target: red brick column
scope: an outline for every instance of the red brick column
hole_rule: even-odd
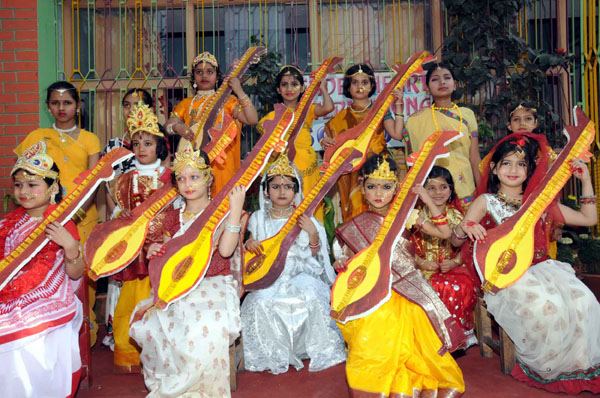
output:
[[[16,160],[12,149],[30,132],[39,126],[39,101],[38,67],[37,0],[0,0],[0,147],[0,199],[12,192],[11,185],[10,172]],[[3,202],[0,206],[0,215],[3,214],[4,207]],[[13,209],[11,204],[9,211]]]

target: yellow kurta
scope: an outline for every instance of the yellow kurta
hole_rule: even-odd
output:
[[[297,136],[295,143],[296,156],[293,161],[294,165],[298,168],[302,175],[302,186],[303,196],[306,197],[310,190],[318,181],[320,177],[316,153],[312,145],[312,140],[311,131],[312,123],[316,116],[314,112],[316,105],[312,104],[310,108],[303,125]],[[273,110],[260,120],[257,127],[261,135],[264,130],[262,126],[265,121],[273,120],[275,113]],[[322,202],[314,212],[314,216],[322,222],[324,216]]]
[[[81,129],[76,141],[63,134],[68,139],[64,144],[61,140],[58,131],[50,128],[42,128],[31,131],[22,143],[13,150],[19,156],[32,145],[43,139],[47,142],[47,152],[58,166],[60,183],[66,190],[67,195],[78,186],[74,181],[80,174],[88,169],[88,156],[100,153],[100,145],[98,137],[94,134],[85,130]],[[92,229],[97,225],[98,217],[96,207],[93,202],[88,209],[84,220],[77,225],[81,244],[84,245]],[[95,302],[95,283],[88,279],[89,302],[90,334],[91,345],[95,344],[97,333],[97,326],[93,309]]]
[[[359,181],[359,171],[357,171],[341,176],[338,180],[337,185],[340,197],[342,216],[344,222],[361,213],[367,209],[366,205],[363,201],[362,193]],[[367,110],[359,113],[355,112],[348,106],[325,124],[325,132],[327,136],[334,139],[343,132],[354,127],[363,121],[368,112]],[[382,124],[376,131],[370,146],[368,156],[381,153],[386,149],[385,133]]]
[[[460,113],[455,110],[451,112],[447,111],[450,115],[443,113],[446,111],[433,111],[435,117],[434,121],[431,108],[425,108],[409,117],[405,127],[408,133],[411,147],[413,151],[418,151],[422,145],[436,130],[435,121],[441,130],[461,131],[463,136],[449,145],[450,153],[448,157],[438,159],[435,164],[444,167],[449,170],[453,178],[457,195],[461,199],[470,198],[476,189],[470,159],[471,137],[477,136],[478,127],[474,112],[468,108],[459,107]],[[459,122],[462,117],[462,126]]]
[[[424,310],[392,290],[390,299],[379,308],[367,316],[338,325],[349,348],[346,366],[346,375],[349,386],[356,392],[379,394],[374,396],[386,397],[392,394],[405,394],[401,397],[413,397],[416,389],[423,396],[435,396],[439,398],[458,397],[465,389],[461,370],[448,352],[441,356],[437,352],[442,345]]]
[[[238,132],[232,143],[225,150],[226,159],[222,165],[212,161],[211,167],[214,178],[214,182],[211,188],[211,192],[213,197],[221,191],[235,173],[240,168],[241,160],[240,149],[241,151],[241,124],[237,122],[238,128]],[[214,94],[207,96],[185,98],[178,104],[173,113],[184,121],[186,125],[191,126],[200,119],[203,112],[214,96]],[[216,123],[219,127],[223,119],[223,111],[232,117],[235,109],[238,105],[238,99],[230,94],[217,118]]]

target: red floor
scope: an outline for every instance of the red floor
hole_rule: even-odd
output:
[[[308,373],[306,367],[299,372],[292,369],[285,374],[275,376],[265,372],[261,373],[246,372],[238,374],[238,390],[232,393],[233,398],[279,397],[290,398],[345,398],[349,397],[345,380],[344,363],[333,368],[315,373]],[[528,397],[566,397],[566,394],[554,394],[526,386],[501,373],[499,358],[486,359],[480,358],[478,347],[473,347],[457,361],[463,372],[466,386],[465,398]],[[144,397],[147,393],[141,375],[116,375],[112,373],[112,352],[107,348],[99,344],[92,350],[93,370],[93,387],[89,389],[80,389],[76,396],[77,398],[98,397],[125,398]],[[581,393],[578,397],[593,397],[592,393]]]

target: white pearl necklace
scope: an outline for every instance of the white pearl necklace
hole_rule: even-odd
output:
[[[70,133],[74,132],[78,127],[79,126],[75,125],[68,129],[61,129],[57,127],[55,123],[54,122],[52,126],[54,130],[56,130],[59,134],[59,135],[61,142],[66,143],[67,141],[67,137],[71,138]],[[66,138],[64,135],[62,134],[66,134]]]

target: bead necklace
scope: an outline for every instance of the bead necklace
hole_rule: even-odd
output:
[[[354,103],[350,105],[350,107],[353,112],[358,114],[366,112],[371,107],[372,103],[369,99],[369,104],[362,109],[360,110],[356,110],[354,107]]]
[[[435,127],[435,131],[440,131],[440,129],[436,119],[435,112],[435,111],[439,110],[443,110],[450,111],[455,110],[458,112],[459,118],[459,132],[460,134],[462,129],[463,123],[463,118],[460,109],[457,104],[454,104],[450,107],[439,107],[434,104],[432,104],[430,108],[431,109],[432,117]]]
[[[280,219],[289,218],[293,212],[294,210],[293,206],[290,205],[289,207],[282,209],[271,207],[270,212],[270,214],[271,218],[276,219]]]
[[[500,200],[512,208],[516,209],[520,208],[522,203],[522,199],[513,198],[509,198],[506,194],[501,191],[498,191],[497,195]]]

